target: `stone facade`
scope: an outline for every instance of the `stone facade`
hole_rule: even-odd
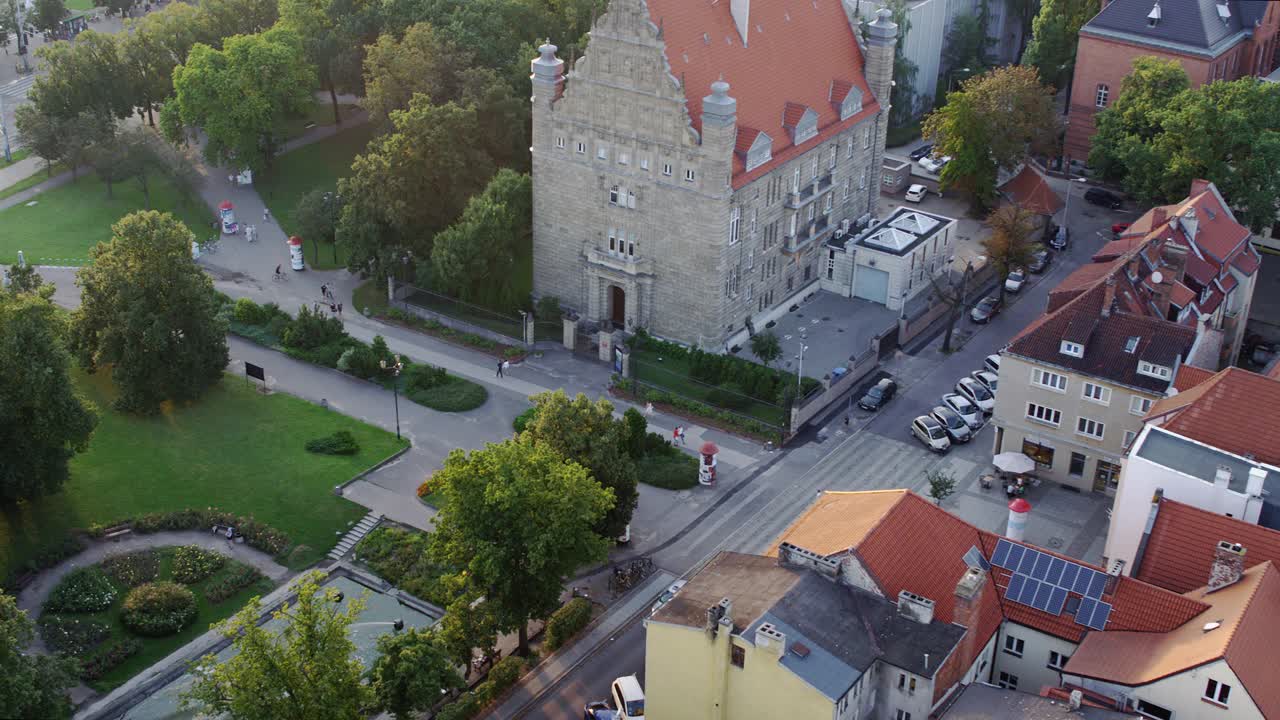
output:
[[[841,221],[873,212],[880,179],[896,26],[886,17],[863,49],[866,82],[882,103],[879,111],[834,132],[821,127],[816,137],[800,145],[804,152],[763,162],[762,174],[735,168],[735,152],[742,157],[736,103],[728,83],[714,82],[712,87],[687,87],[670,65],[661,27],[653,22],[645,0],[615,0],[593,26],[589,50],[565,75],[554,46],[544,45],[533,64],[534,295],[553,295],[588,321],[605,322],[708,348],[724,348],[730,338],[817,285],[822,242]],[[701,106],[700,123],[694,124],[687,107]],[[777,98],[780,112],[788,99]]]

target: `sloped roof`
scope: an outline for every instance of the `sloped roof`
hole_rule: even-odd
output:
[[[1041,215],[1053,215],[1063,207],[1063,201],[1049,185],[1045,179],[1031,164],[1027,162],[1020,172],[1001,186],[1000,190],[1016,204],[1029,211]]]
[[[1154,26],[1148,22],[1148,16],[1156,2],[1152,0],[1123,0],[1110,3],[1082,28],[1082,34],[1119,35],[1132,41],[1149,44],[1173,43],[1205,51],[1218,50],[1218,44],[1252,30],[1252,19],[1261,16],[1252,5],[1266,5],[1253,0],[1226,0],[1231,14],[1225,23],[1219,15],[1217,8],[1220,0],[1160,0],[1161,18]]]
[[[1228,367],[1201,383],[1170,398],[1162,399],[1154,405],[1148,417],[1163,417],[1163,429],[1240,456],[1251,455],[1261,462],[1280,466],[1280,381],[1239,368]]]
[[[735,157],[733,185],[739,187],[858,122],[878,112],[879,106],[864,77],[864,59],[846,14],[838,2],[812,2],[808,0],[774,0],[751,3],[746,46],[735,24],[728,1],[646,0],[651,20],[661,30],[671,74],[683,80],[692,127],[701,131],[702,97],[709,93],[712,82],[722,79],[731,85],[730,95],[737,100],[738,123],[768,133],[775,141],[771,161],[746,173],[743,157]],[[790,144],[790,136],[782,129],[784,108],[789,103],[808,107],[818,114],[818,135],[797,147]],[[863,94],[862,111],[842,122],[831,100],[832,80],[848,81]]]
[[[1217,542],[1225,540],[1243,545],[1246,549],[1245,564],[1250,567],[1269,560],[1280,563],[1280,532],[1162,497],[1146,549],[1136,573],[1137,579],[1177,592],[1187,592],[1205,584],[1208,580]]]
[[[1247,570],[1238,582],[1212,592],[1203,587],[1185,594],[1187,598],[1206,603],[1210,608],[1178,629],[1165,633],[1117,632],[1107,631],[1087,634],[1067,664],[1064,672],[1128,686],[1143,685],[1219,659],[1225,659],[1265,717],[1280,717],[1280,687],[1274,671],[1274,649],[1280,641],[1280,572],[1268,561]],[[1221,624],[1207,631],[1203,626],[1211,621]]]
[[[1216,374],[1212,371],[1190,365],[1182,365],[1179,369],[1174,381],[1174,388],[1180,392],[1187,390],[1207,380]]]

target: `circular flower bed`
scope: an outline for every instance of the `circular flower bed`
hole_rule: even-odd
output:
[[[80,613],[92,613],[104,610],[111,606],[116,597],[116,592],[109,579],[97,565],[73,571],[65,576],[54,589],[45,603],[45,611]]]
[[[174,579],[181,583],[192,584],[201,581],[223,567],[227,557],[215,551],[207,550],[195,545],[179,546],[174,553],[172,570]]]
[[[156,637],[174,634],[191,622],[197,614],[197,603],[194,595],[187,587],[173,582],[164,581],[141,585],[130,592],[123,603],[121,620],[125,627],[140,635]]]

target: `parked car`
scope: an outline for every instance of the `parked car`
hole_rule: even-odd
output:
[[[955,411],[945,406],[937,406],[932,409],[929,415],[936,421],[941,424],[953,443],[968,443],[972,438],[972,432],[967,422]]]
[[[1016,293],[1021,290],[1026,281],[1026,275],[1025,271],[1019,268],[1011,271],[1006,278],[1004,285],[1006,291],[1012,293]]]
[[[984,414],[978,406],[961,395],[951,393],[943,396],[942,401],[943,405],[959,415],[970,428],[975,431],[981,428],[985,419]]]
[[[912,184],[908,189],[905,196],[906,201],[918,203],[924,199],[928,192],[927,188],[923,185],[919,184]]]
[[[1085,200],[1092,204],[1113,209],[1117,209],[1121,207],[1122,203],[1122,198],[1115,194],[1100,188],[1090,188],[1084,195]]]
[[[684,580],[677,580],[670,585],[659,597],[651,609],[651,615],[657,612],[675,597],[678,592],[688,583]]]
[[[1002,309],[1000,300],[996,296],[992,295],[983,298],[973,307],[970,313],[970,317],[973,322],[981,324],[989,322]]]
[[[892,379],[884,378],[871,387],[867,392],[858,402],[860,408],[870,411],[876,411],[891,400],[896,393],[897,385]]]
[[[986,387],[971,377],[963,377],[955,385],[956,393],[966,398],[979,407],[985,414],[990,415],[994,410],[995,401],[994,396]]]
[[[1033,254],[1032,258],[1028,265],[1027,270],[1033,274],[1041,274],[1047,269],[1051,262],[1052,256],[1049,250],[1043,249]]]
[[[1130,227],[1130,223],[1116,223],[1111,226],[1111,229],[1114,237],[1118,237],[1126,230]]]
[[[949,449],[951,444],[946,431],[942,425],[929,416],[919,416],[912,421],[911,428],[912,434],[932,451],[940,453]]]
[[[936,174],[940,172],[951,159],[950,155],[937,158],[933,156],[929,156],[919,160],[919,164],[923,169],[932,174]]]
[[[985,370],[997,375],[999,372],[1001,362],[1001,358],[999,354],[991,354],[986,357],[983,364]]]
[[[970,377],[976,380],[990,391],[993,395],[997,393],[998,379],[998,374],[984,370],[971,372]]]
[[[584,709],[584,720],[615,720],[617,716],[617,712],[610,707],[607,701],[597,700],[588,703]]]
[[[642,687],[634,674],[615,679],[610,687],[614,706],[617,708],[614,720],[636,720],[644,717],[644,695]]]
[[[1065,250],[1069,243],[1069,229],[1065,226],[1054,226],[1053,232],[1050,236],[1049,245],[1055,250]]]
[[[932,154],[934,147],[933,143],[928,143],[919,147],[912,151],[909,156],[912,161],[918,161]]]

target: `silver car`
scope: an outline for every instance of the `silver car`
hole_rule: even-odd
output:
[[[919,416],[912,422],[911,431],[913,435],[932,451],[941,453],[949,449],[951,444],[947,433],[941,424],[929,416]]]
[[[961,395],[951,393],[943,396],[942,401],[943,405],[958,414],[971,429],[975,431],[981,428],[985,419],[984,414],[978,406]]]
[[[955,391],[978,406],[984,413],[989,414],[993,413],[995,404],[994,395],[983,385],[971,377],[963,377],[955,384]]]
[[[972,438],[972,432],[969,426],[957,412],[945,406],[939,406],[932,408],[929,416],[942,425],[953,443],[968,443]]]
[[[993,395],[997,393],[998,379],[998,375],[989,371],[982,370],[972,372],[970,376],[988,389]]]

